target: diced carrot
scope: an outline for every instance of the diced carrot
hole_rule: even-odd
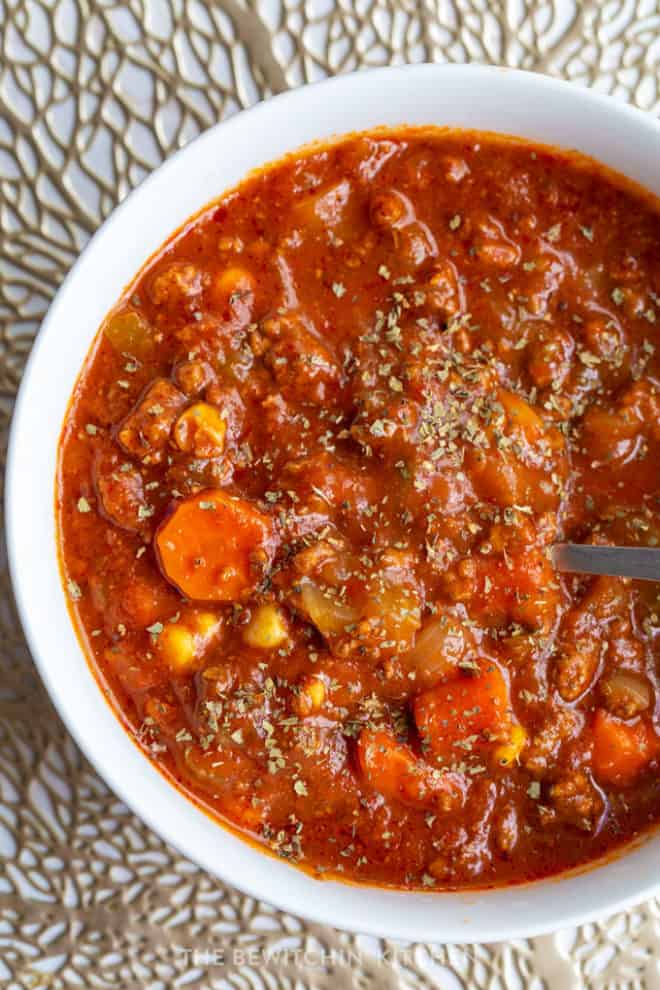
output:
[[[165,577],[190,599],[201,601],[232,601],[254,588],[271,562],[275,547],[275,539],[272,520],[244,499],[235,498],[219,490],[205,490],[180,502],[175,510],[159,527],[155,540],[158,559]]]
[[[529,443],[536,443],[544,436],[545,428],[542,420],[530,404],[517,394],[504,389],[499,389],[497,397],[504,411],[505,423],[506,428],[512,435],[525,438]]]
[[[474,746],[486,741],[501,741],[509,738],[512,719],[508,684],[504,674],[494,662],[483,660],[479,671],[473,675],[466,672],[419,695],[414,701],[414,713],[415,721],[422,738],[436,756],[441,756],[447,759],[457,758]]]
[[[593,757],[594,771],[597,779],[603,783],[623,787],[630,785],[653,757],[655,749],[655,739],[646,721],[639,719],[633,723],[627,723],[599,709],[596,713],[593,725],[593,736],[594,744]]]
[[[428,808],[438,805],[446,807],[463,804],[464,784],[461,774],[442,773],[419,760],[408,746],[398,741],[392,732],[386,729],[370,729],[364,728],[358,740],[358,756],[360,768],[368,784],[386,797],[414,807]]]
[[[388,797],[416,803],[424,800],[425,795],[422,776],[418,770],[418,762],[411,750],[400,742],[388,731],[366,729],[361,732],[358,742],[358,755],[361,769],[369,784],[376,790]]]

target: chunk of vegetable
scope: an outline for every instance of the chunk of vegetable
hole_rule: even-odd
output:
[[[414,703],[414,715],[416,724],[423,740],[435,755],[447,759],[455,758],[482,742],[507,740],[510,735],[512,720],[508,683],[504,674],[494,662],[482,660],[480,671],[474,675],[466,674],[440,684],[417,697]]]
[[[439,804],[443,810],[462,806],[465,786],[462,775],[444,772],[429,766],[417,758],[410,747],[398,741],[390,730],[363,729],[358,740],[358,758],[361,771],[367,783],[386,797],[414,807],[431,808]]]
[[[491,420],[484,431],[489,440],[489,448],[475,447],[469,449],[466,456],[466,464],[476,491],[481,498],[492,500],[503,506],[527,504],[539,512],[558,506],[559,498],[559,486],[549,484],[548,477],[554,473],[562,478],[567,468],[565,439],[557,428],[546,425],[531,405],[515,393],[499,388]]]
[[[649,708],[652,700],[652,692],[650,682],[642,675],[630,670],[618,670],[600,681],[600,690],[605,707],[611,713],[625,719],[632,718]]]
[[[213,457],[221,454],[224,448],[227,426],[225,421],[218,409],[206,402],[197,402],[186,409],[179,417],[174,427],[173,435],[175,444],[184,452],[192,453],[197,457],[204,458]]]
[[[481,498],[491,500],[504,507],[516,504],[525,504],[528,500],[534,482],[533,474],[521,463],[504,452],[477,448],[469,448],[465,460],[470,476],[476,491]]]
[[[183,619],[167,623],[157,637],[157,645],[159,653],[175,674],[184,674],[197,666],[211,640],[219,629],[221,624],[220,619],[212,612],[202,612],[193,614]]]
[[[203,491],[180,502],[174,511],[161,525],[156,533],[155,544],[158,559],[165,577],[187,597],[200,601],[232,601],[253,590],[270,564],[275,550],[273,521],[244,499],[235,498],[217,489]]]
[[[503,428],[505,433],[510,435],[519,440],[523,438],[530,444],[536,443],[544,436],[545,428],[542,420],[530,404],[517,394],[501,388],[498,392],[498,400],[504,411],[504,422],[500,424]]]
[[[285,619],[281,609],[275,603],[266,603],[257,607],[243,633],[243,639],[249,646],[259,649],[275,649],[288,639],[288,631]]]
[[[352,606],[338,599],[335,594],[325,591],[316,583],[308,578],[302,578],[300,582],[300,602],[302,609],[324,637],[340,634],[346,631],[346,627],[355,622],[358,616],[357,610]]]
[[[320,677],[305,675],[298,686],[297,693],[294,698],[294,708],[297,714],[302,717],[306,717],[320,710],[326,697],[326,690],[324,682]]]
[[[137,311],[129,309],[112,314],[103,325],[103,331],[104,335],[118,352],[141,359],[147,358],[153,350],[154,344],[153,331],[145,319]]]
[[[430,687],[442,679],[456,674],[458,662],[472,655],[475,647],[474,637],[469,627],[450,615],[443,614],[429,620],[418,635],[414,648],[405,655],[405,664],[416,674],[416,683],[422,688]]]
[[[159,652],[172,671],[180,673],[185,672],[193,665],[195,658],[195,639],[193,633],[184,626],[178,623],[169,623],[163,629],[158,639]]]
[[[253,276],[245,269],[238,267],[232,267],[224,270],[215,277],[209,289],[210,302],[220,311],[236,318],[242,323],[246,324],[250,321],[254,304],[255,292],[255,281]]]
[[[655,738],[647,723],[640,719],[632,724],[624,722],[600,709],[596,713],[593,725],[593,762],[595,775],[602,783],[623,787],[631,785],[653,757],[656,751]]]
[[[506,767],[510,766],[518,762],[521,753],[527,741],[527,734],[524,728],[519,724],[514,724],[511,728],[510,737],[508,741],[496,747],[493,753],[493,757],[496,763],[501,766]]]
[[[360,637],[378,647],[399,651],[408,649],[414,641],[415,634],[421,623],[420,597],[415,588],[398,586],[379,576],[374,582],[361,615],[363,620],[360,624]],[[385,648],[382,644],[392,644]]]

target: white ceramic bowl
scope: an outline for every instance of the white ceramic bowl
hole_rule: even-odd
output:
[[[71,733],[110,786],[158,833],[201,866],[242,890],[292,912],[345,929],[414,940],[480,942],[527,936],[586,921],[660,892],[657,870],[660,833],[621,856],[580,874],[508,889],[468,893],[407,893],[317,880],[251,846],[214,822],[167,783],[130,739],[103,697],[83,655],[68,614],[57,563],[53,493],[58,438],[67,403],[84,358],[102,318],[150,254],[191,214],[240,180],[247,171],[315,139],[380,125],[427,124],[460,126],[507,133],[588,153],[660,195],[660,124],[650,116],[576,86],[537,75],[487,67],[428,65],[361,72],[286,93],[212,128],[162,166],[118,207],[96,234],[61,287],[42,326],[23,378],[12,427],[7,479],[7,518],[10,564],[18,606],[31,651],[52,698]]]

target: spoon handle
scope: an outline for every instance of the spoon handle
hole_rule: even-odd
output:
[[[572,572],[633,578],[639,580],[660,581],[660,548],[605,546],[569,544],[556,544],[553,548],[553,563],[560,572]]]

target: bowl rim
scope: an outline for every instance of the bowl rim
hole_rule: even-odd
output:
[[[199,155],[206,144],[213,144],[220,132],[225,141],[249,118],[257,132],[262,120],[275,112],[295,112],[297,107],[325,100],[355,99],[358,91],[376,81],[381,89],[392,81],[417,77],[427,83],[439,75],[443,81],[465,79],[465,74],[481,76],[486,84],[504,76],[537,93],[564,98],[569,93],[576,102],[632,122],[660,139],[660,122],[645,112],[574,83],[507,67],[430,63],[363,70],[285,91],[214,125],[164,161],[109,214],[78,256],[55,296],[37,334],[24,370],[11,422],[5,479],[6,550],[17,609],[31,655],[59,715],[85,756],[109,786],[142,821],[184,856],[213,875],[258,899],[300,916],[352,932],[417,941],[450,943],[531,937],[602,918],[660,893],[660,881],[649,871],[644,883],[627,878],[617,893],[595,887],[587,897],[594,905],[586,909],[581,900],[575,904],[565,895],[553,910],[545,910],[541,918],[527,917],[523,908],[515,921],[500,910],[490,922],[463,928],[459,917],[439,934],[431,904],[448,903],[450,914],[469,909],[470,902],[496,893],[512,896],[532,887],[569,893],[571,880],[596,874],[605,879],[605,872],[633,854],[625,850],[573,877],[572,874],[551,878],[530,885],[497,888],[496,890],[414,893],[363,885],[322,881],[277,861],[278,871],[267,870],[265,864],[272,859],[250,842],[235,838],[248,853],[245,857],[229,842],[230,850],[236,854],[238,863],[228,857],[222,865],[206,848],[192,848],[176,829],[178,813],[169,822],[157,819],[157,813],[140,794],[140,783],[125,776],[113,755],[101,753],[92,736],[83,731],[76,712],[72,709],[64,682],[58,678],[33,618],[31,577],[21,565],[22,546],[19,511],[26,471],[20,461],[20,448],[29,439],[26,422],[28,404],[32,401],[33,381],[41,354],[57,327],[60,312],[89,259],[120,218],[128,214],[149,190],[165,183],[167,176],[188,156]],[[236,876],[247,856],[258,857],[266,872],[273,872],[273,879],[264,885],[261,879]],[[109,710],[118,732],[129,739],[146,766],[153,766],[130,737],[96,681],[99,700]],[[279,868],[307,877],[317,896],[306,897],[301,904],[302,883],[288,881]],[[428,904],[428,919],[416,908],[413,921],[405,916],[410,904],[422,897]],[[337,886],[343,892],[326,903],[324,893]],[[232,836],[232,831],[213,821],[222,838]],[[158,779],[174,793],[176,788],[157,770]],[[48,478],[48,507],[52,513],[52,479]],[[88,668],[87,658],[79,644],[80,660]],[[98,328],[94,325],[86,349],[90,347]],[[180,796],[191,811],[196,805],[186,797]],[[374,908],[374,897],[382,902],[378,912]]]

